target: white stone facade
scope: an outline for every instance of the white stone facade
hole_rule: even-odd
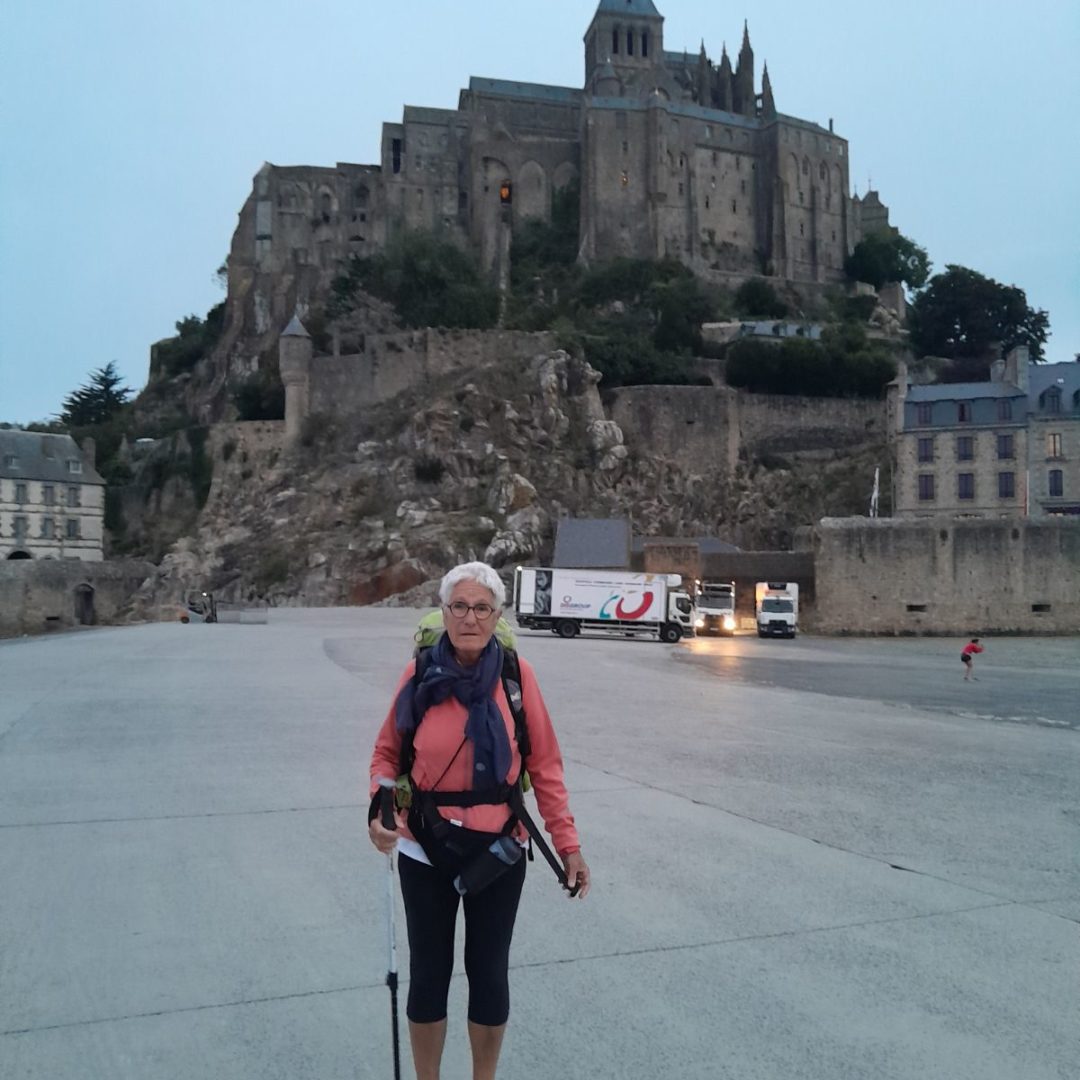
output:
[[[94,467],[92,445],[83,451],[70,436],[30,432],[0,431],[0,559],[36,559],[49,558],[103,561],[105,483]]]

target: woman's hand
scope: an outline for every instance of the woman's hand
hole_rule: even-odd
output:
[[[369,838],[374,846],[383,854],[390,854],[394,849],[400,834],[399,830],[405,825],[405,816],[403,811],[397,810],[395,814],[396,829],[391,830],[384,827],[378,815],[369,824]]]
[[[583,899],[589,894],[591,878],[589,869],[579,850],[563,856],[563,863],[569,885],[572,889],[576,884],[579,888],[576,896]]]

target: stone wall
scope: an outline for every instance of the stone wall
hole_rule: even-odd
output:
[[[816,573],[816,629],[826,633],[908,634],[1080,633],[1080,521],[945,519],[933,522],[855,518],[822,520],[813,532]]]
[[[93,563],[70,560],[22,560],[0,562],[0,637],[35,634],[82,625],[102,625],[119,621],[136,590],[154,570],[153,564],[135,560],[121,560]]]
[[[611,417],[623,430],[628,442],[640,451],[672,458],[688,469],[734,468],[741,454],[756,457],[781,454],[827,452],[885,441],[885,415],[882,403],[877,401],[748,394],[721,387],[671,387],[621,387],[611,392],[608,408]]]
[[[393,334],[372,334],[367,336],[363,353],[343,356],[316,356],[310,362],[310,411],[315,414],[347,414],[377,404],[426,381],[458,371],[471,372],[498,364],[511,364],[523,367],[539,355],[551,352],[555,346],[553,335],[541,333],[424,329]]]

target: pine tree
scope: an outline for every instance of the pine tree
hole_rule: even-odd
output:
[[[116,371],[115,362],[109,362],[106,366],[91,373],[89,382],[65,397],[59,419],[69,427],[83,427],[107,422],[124,406],[132,393],[131,389],[121,386],[122,379]]]

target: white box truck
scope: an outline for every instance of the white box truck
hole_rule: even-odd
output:
[[[758,582],[755,589],[757,629],[759,637],[777,636],[795,638],[798,627],[798,584],[789,582]]]
[[[699,633],[717,633],[732,636],[736,629],[735,606],[735,586],[733,582],[704,581],[698,583],[698,592],[695,600],[697,613],[696,628]]]
[[[690,594],[681,588],[681,576],[598,570],[528,567],[517,567],[514,586],[514,609],[518,624],[524,628],[549,630],[564,638],[573,638],[584,631],[597,631],[624,636],[656,636],[661,642],[673,643],[694,634],[694,605]]]

